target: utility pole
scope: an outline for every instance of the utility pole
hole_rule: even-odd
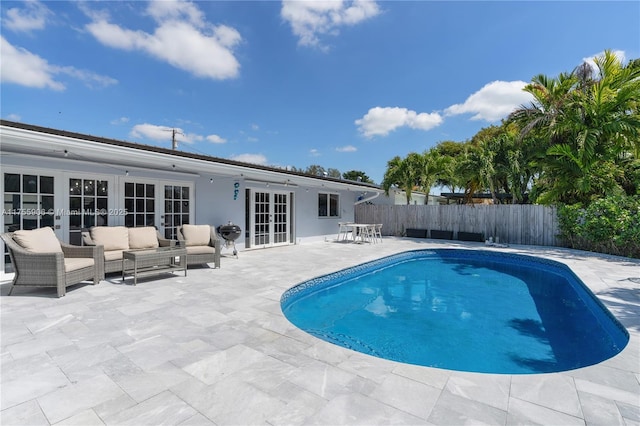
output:
[[[176,134],[185,135],[174,128],[170,128],[172,129],[165,129],[165,131],[171,131],[172,133],[172,150],[176,150],[177,149],[177,145]]]
[[[177,149],[176,134],[176,129],[172,129],[172,149],[175,150]]]

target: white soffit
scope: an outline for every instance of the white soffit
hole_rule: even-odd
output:
[[[166,153],[145,150],[143,144],[138,148],[106,143],[8,126],[0,126],[1,141],[0,148],[2,152],[8,152],[62,159],[72,159],[110,165],[125,168],[129,167],[171,172],[181,172],[203,176],[211,175],[258,181],[271,182],[275,184],[320,188],[331,190],[348,190],[361,192],[382,193],[383,189],[361,185],[350,181],[339,182],[279,172],[274,170],[263,170],[246,165],[227,164],[210,160],[185,157]]]

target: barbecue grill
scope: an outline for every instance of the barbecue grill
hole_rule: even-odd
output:
[[[221,225],[217,227],[217,232],[223,241],[223,247],[229,249],[233,248],[233,255],[237,257],[237,250],[235,246],[235,240],[239,238],[241,234],[241,228],[230,221],[225,225]]]

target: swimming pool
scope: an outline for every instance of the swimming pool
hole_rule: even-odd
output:
[[[371,355],[405,363],[464,371],[510,374],[526,374],[564,371],[595,364],[618,354],[628,343],[629,335],[625,329],[566,265],[554,261],[528,256],[481,250],[438,249],[410,251],[387,257],[303,282],[286,291],[281,298],[282,311],[289,321],[301,329],[328,342]]]

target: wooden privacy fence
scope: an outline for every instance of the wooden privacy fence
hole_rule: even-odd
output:
[[[457,240],[458,232],[481,233],[485,239],[498,237],[500,243],[532,245],[555,246],[561,245],[558,235],[558,222],[556,208],[536,205],[382,205],[360,204],[355,208],[355,220],[359,223],[383,223],[382,231],[383,235],[401,236],[406,235],[406,229],[416,228],[434,230],[453,231],[453,238]]]

